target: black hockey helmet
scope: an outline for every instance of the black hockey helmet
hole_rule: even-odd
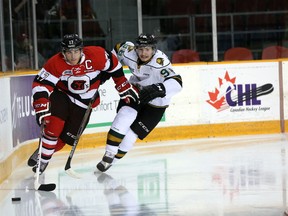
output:
[[[157,41],[154,35],[152,34],[147,34],[141,33],[143,34],[140,34],[136,40],[135,47],[137,48],[143,46],[141,47],[146,46],[150,46],[154,49],[156,49],[156,45]]]
[[[81,49],[83,47],[83,43],[82,39],[77,35],[79,34],[67,34],[66,36],[65,34],[61,43],[62,51],[68,50],[71,49],[77,49],[77,48]]]

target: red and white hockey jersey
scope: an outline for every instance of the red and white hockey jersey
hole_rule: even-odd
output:
[[[126,81],[123,71],[122,66],[115,55],[101,47],[97,46],[88,46],[83,48],[82,55],[79,64],[73,66],[66,62],[62,53],[59,53],[51,57],[36,76],[33,82],[32,91],[33,99],[35,100],[41,97],[49,98],[55,87],[67,94],[73,103],[85,108],[94,94],[97,92],[101,82],[101,78],[104,73],[110,73],[116,85],[117,86]],[[94,104],[93,107],[97,106],[99,102],[99,98]]]

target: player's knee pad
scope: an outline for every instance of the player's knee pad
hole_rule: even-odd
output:
[[[123,106],[119,111],[113,121],[112,126],[111,125],[112,130],[116,131],[121,134],[126,134],[129,129],[130,129],[130,125],[133,123],[137,116],[137,112],[136,110],[132,108],[127,106]]]
[[[45,120],[45,125],[44,132],[47,136],[54,137],[59,137],[64,127],[65,121],[59,118],[60,117],[53,116],[49,116],[47,120],[46,122]]]

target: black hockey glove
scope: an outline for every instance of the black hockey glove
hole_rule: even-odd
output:
[[[137,104],[139,104],[139,100],[138,89],[134,86],[132,85],[126,80],[118,86],[116,86],[116,89],[119,93],[120,98],[125,101],[125,103],[129,104],[131,101],[131,100],[135,102]]]
[[[161,98],[165,97],[166,93],[166,91],[164,85],[161,83],[156,83],[158,84],[154,84],[146,86],[142,86],[140,92],[139,97],[140,101],[142,104],[146,104],[150,101],[158,97],[162,97]]]

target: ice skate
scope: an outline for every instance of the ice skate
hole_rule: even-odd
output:
[[[40,174],[42,174],[44,172],[48,165],[48,161],[47,163],[41,162],[40,163]],[[37,163],[32,169],[33,172],[36,173],[37,165]]]
[[[102,159],[102,161],[101,161],[96,165],[98,166],[96,166],[99,171],[104,172],[108,170],[112,165],[113,160],[115,156],[115,155],[110,152],[106,151]]]
[[[37,164],[38,153],[39,149],[37,148],[35,151],[30,157],[27,162],[28,166],[33,167]]]

